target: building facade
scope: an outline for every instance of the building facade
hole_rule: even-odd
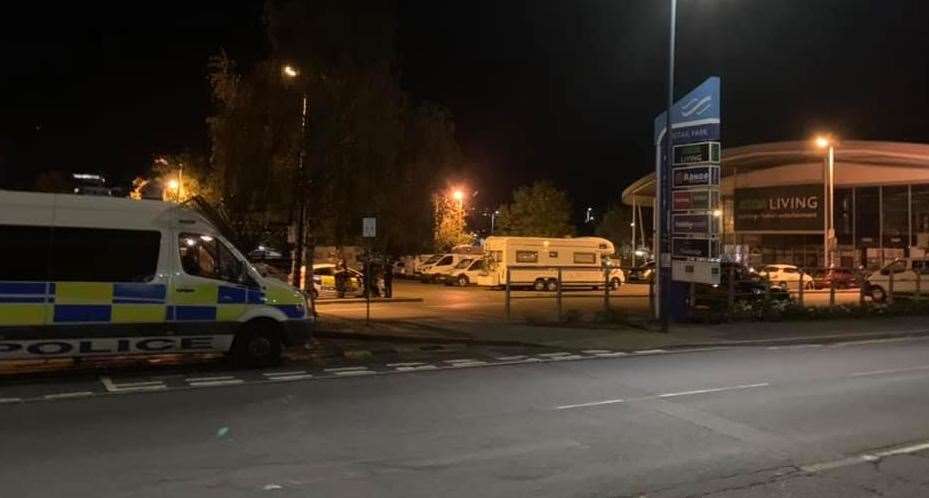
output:
[[[721,204],[721,234],[723,258],[757,266],[775,263],[793,264],[809,268],[821,267],[826,264],[825,212],[826,186],[826,152],[806,140],[761,144],[725,149],[722,155]],[[833,260],[839,266],[876,268],[899,257],[923,257],[929,250],[929,144],[867,141],[846,141],[835,144],[833,206],[834,247],[830,248]],[[623,200],[625,204],[654,206],[654,173],[637,181],[623,191]]]

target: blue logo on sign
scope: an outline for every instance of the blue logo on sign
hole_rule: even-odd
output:
[[[675,128],[680,127],[714,123],[718,125],[720,118],[720,78],[715,76],[709,78],[674,104],[671,109],[672,117],[672,124]],[[663,112],[655,118],[654,127],[654,135],[655,143],[658,144],[666,126],[666,113]]]

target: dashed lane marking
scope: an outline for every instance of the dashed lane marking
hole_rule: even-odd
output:
[[[611,352],[607,353],[597,353],[593,356],[605,358],[610,357],[615,357],[626,356],[629,354],[625,352]]]
[[[579,355],[568,355],[564,356],[560,356],[549,358],[554,361],[576,360],[588,358],[590,357]]]
[[[594,355],[602,354],[607,353],[611,353],[611,350],[593,349],[591,350],[582,350],[581,352],[585,354]]]
[[[770,385],[769,383],[758,383],[754,384],[748,384],[704,389],[658,394],[657,398],[665,398],[683,396],[702,394],[728,391],[741,390],[762,387],[766,387]]]
[[[422,362],[398,362],[396,363],[389,363],[385,365],[388,367],[392,367],[390,368],[399,367],[405,367],[420,366],[426,364]]]
[[[93,395],[94,393],[87,391],[82,391],[78,392],[60,393],[45,395],[44,397],[45,399],[52,400],[87,397]]]
[[[167,389],[167,387],[162,381],[149,381],[124,383],[115,383],[109,376],[101,376],[100,380],[108,392],[119,392],[142,391],[152,391],[156,390]]]
[[[908,454],[929,450],[929,442],[925,442],[876,452],[863,454],[827,462],[823,462],[799,467],[804,471],[808,473],[814,473],[876,461],[892,456]]]
[[[434,365],[424,365],[420,366],[400,366],[395,368],[396,371],[401,372],[419,371],[430,370],[436,370],[439,368]]]
[[[848,375],[851,377],[857,377],[890,374],[912,372],[929,369],[929,365],[922,365],[920,366],[910,367],[878,370],[854,372]]]
[[[293,375],[271,376],[267,380],[274,381],[290,381],[303,380],[313,378],[313,375],[309,374],[295,374]]]
[[[610,400],[606,400],[593,402],[581,403],[576,404],[562,405],[555,408],[558,410],[570,409],[574,408],[591,407],[623,403],[627,400],[621,399],[614,399]]]
[[[525,355],[514,355],[512,356],[506,356],[496,357],[497,360],[502,361],[512,361],[525,359],[528,357]]]
[[[289,376],[294,375],[306,374],[307,372],[304,370],[296,370],[292,371],[284,371],[264,372],[261,374],[267,377]]]
[[[225,376],[221,376],[201,377],[192,377],[186,378],[186,381],[190,383],[199,382],[203,382],[218,381],[234,379],[234,377],[229,375]]]
[[[567,356],[572,354],[573,353],[565,352],[554,352],[550,353],[543,353],[536,355],[539,356],[545,357],[549,358],[552,358],[562,356]]]
[[[668,352],[666,350],[662,349],[649,349],[647,350],[640,350],[634,351],[634,354],[655,354]]]
[[[4,404],[19,403],[23,401],[23,399],[21,398],[0,398],[0,404]]]
[[[333,372],[338,376],[356,376],[365,375],[376,374],[377,372],[369,370],[351,370],[349,371],[343,371]]]
[[[354,367],[347,367],[327,368],[323,370],[330,373],[340,373],[345,372],[360,371],[367,370],[367,366],[356,366]]]
[[[245,382],[245,380],[236,378],[232,376],[215,376],[211,377],[187,378],[188,385],[194,387],[206,387],[241,384]]]

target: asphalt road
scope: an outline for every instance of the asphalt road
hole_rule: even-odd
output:
[[[748,348],[514,364],[225,386],[96,397],[0,404],[0,495],[21,497],[76,496],[81,497],[398,496],[682,496],[927,496],[929,471],[929,340],[899,340],[822,346]]]
[[[434,284],[424,284],[414,281],[396,280],[394,296],[421,299],[421,302],[376,303],[371,305],[371,317],[382,320],[414,320],[419,319],[465,321],[502,321],[505,315],[505,295],[503,291],[477,287],[451,287]],[[556,315],[555,293],[519,290],[512,293],[511,313],[514,318],[529,318],[552,320]],[[610,293],[611,307],[629,313],[647,315],[649,311],[649,286],[645,284],[628,284]],[[603,308],[603,290],[572,290],[563,292],[563,311],[573,310],[589,316]],[[330,303],[317,306],[320,314],[350,319],[363,319],[365,315],[365,303]],[[829,302],[829,290],[804,291],[804,303],[809,306],[827,306]],[[857,289],[836,291],[836,304],[858,304],[859,296]],[[790,289],[796,298],[798,289]]]

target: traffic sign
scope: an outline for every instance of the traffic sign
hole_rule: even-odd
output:
[[[376,217],[364,217],[362,221],[363,221],[362,230],[362,234],[364,238],[372,238],[376,237]]]

